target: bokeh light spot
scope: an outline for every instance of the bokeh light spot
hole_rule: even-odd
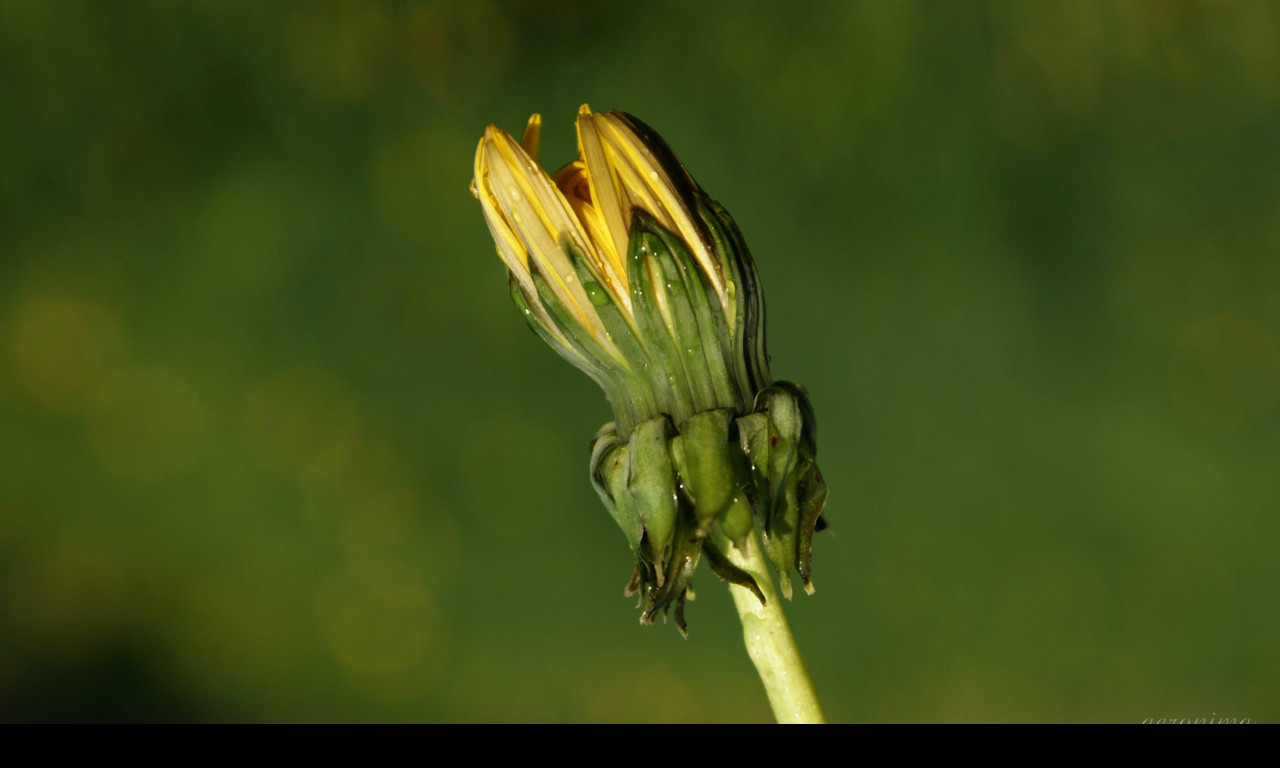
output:
[[[1177,342],[1170,374],[1171,394],[1178,409],[1191,420],[1215,431],[1230,432],[1239,430],[1274,409],[1280,396],[1280,351],[1271,335],[1260,324],[1234,314],[1222,314],[1202,318],[1191,325]]]
[[[281,473],[303,480],[312,480],[332,475],[343,467],[357,447],[361,431],[361,418],[354,393],[334,375],[318,367],[301,367],[276,373],[258,386],[247,398],[246,438],[253,454],[264,464]]]
[[[108,308],[93,302],[63,297],[41,297],[22,301],[12,314],[8,345],[19,385],[27,396],[46,408],[60,412],[77,412],[85,410],[99,397],[105,380],[122,362],[126,345],[125,332],[116,315]]]
[[[344,549],[353,567],[363,567],[389,557],[392,553],[409,552],[435,590],[443,589],[451,580],[459,562],[459,546],[457,529],[449,512],[437,503],[420,503],[416,493],[405,487],[390,487],[371,491],[347,507],[343,537]]]
[[[87,421],[90,440],[96,456],[106,469],[121,476],[134,479],[152,479],[170,475],[186,467],[201,447],[206,420],[204,407],[188,383],[174,372],[163,368],[152,367],[121,373],[111,377],[103,388],[97,405]]]
[[[448,657],[448,638],[443,624],[437,619],[431,595],[418,573],[403,564],[389,560],[363,562],[360,568],[333,580],[321,594],[318,610],[331,651],[353,683],[367,694],[386,700],[399,700],[426,692],[439,681]]]

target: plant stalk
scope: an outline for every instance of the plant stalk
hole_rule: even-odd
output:
[[[730,583],[730,590],[743,627],[745,645],[761,679],[777,721],[782,724],[819,724],[825,721],[809,672],[792,635],[778,596],[757,533],[753,530],[741,549],[730,544],[722,548],[733,564],[751,574],[767,602],[762,605],[756,595],[746,588]]]

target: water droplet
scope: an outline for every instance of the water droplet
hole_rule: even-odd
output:
[[[475,179],[473,177],[470,182],[469,187],[471,193],[474,197],[478,199],[479,195],[478,190]]]

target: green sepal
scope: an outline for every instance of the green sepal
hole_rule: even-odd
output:
[[[645,585],[644,605],[641,616],[641,623],[651,623],[658,612],[666,609],[675,601],[684,595],[690,584],[699,562],[702,550],[702,542],[695,534],[686,515],[677,520],[676,534],[673,539],[671,553],[665,568],[665,572],[654,567],[651,582]]]
[[[720,532],[729,538],[735,546],[742,548],[755,525],[756,509],[757,505],[755,487],[750,458],[742,447],[738,420],[729,423],[728,444],[728,454],[732,462],[734,486],[733,495],[728,505],[719,516],[717,523]]]
[[[555,320],[549,317],[545,317],[531,308],[536,304],[541,305],[540,297],[532,297],[525,293],[523,286],[509,273],[509,288],[512,299],[532,330],[562,357],[591,377],[604,391],[606,396],[615,407],[615,416],[620,408],[625,416],[631,416],[634,410],[628,401],[615,400],[623,395],[618,387],[618,380],[605,369],[600,362],[588,356],[560,333]],[[562,309],[557,301],[555,308]],[[553,326],[545,324],[549,319]]]
[[[538,299],[558,329],[576,348],[589,367],[578,366],[593,376],[604,390],[614,409],[616,421],[626,424],[634,423],[639,417],[630,392],[634,388],[633,375],[625,362],[616,360],[604,350],[560,301],[534,263],[530,262],[531,276],[538,294]]]
[[[785,598],[790,599],[792,594],[791,581],[791,571],[796,567],[797,555],[797,535],[799,524],[799,506],[797,494],[799,475],[794,472],[782,478],[782,495],[780,501],[775,505],[769,526],[764,533],[764,546],[767,557],[776,569],[779,579],[779,587]]]
[[[772,383],[765,346],[764,301],[756,268],[739,230],[729,213],[716,201],[703,197],[698,206],[698,215],[710,234],[720,261],[730,299],[731,313],[726,319],[732,335],[728,359],[733,360],[740,387],[745,394],[757,392]]]
[[[764,525],[764,546],[766,554],[778,573],[780,590],[789,599],[791,595],[790,572],[797,568],[800,550],[811,548],[811,540],[802,541],[801,524],[801,482],[813,461],[808,438],[814,431],[805,424],[807,396],[794,385],[783,384],[769,387],[760,392],[756,400],[756,411],[767,416],[768,432],[767,488],[757,488],[768,507]],[[758,442],[760,429],[749,436]]]
[[[640,254],[646,267],[640,270],[643,292],[660,322],[660,327],[674,349],[676,364],[672,369],[685,378],[694,412],[717,407],[716,393],[701,345],[697,318],[673,250],[680,247],[674,238],[640,208],[633,213],[633,243],[639,242]]]
[[[724,313],[725,335],[721,339],[722,356],[733,364],[733,374],[739,389],[748,400],[754,392],[752,374],[742,348],[742,340],[745,334],[745,314],[742,310],[742,299],[738,285],[739,281],[735,266],[735,259],[731,252],[732,242],[715,212],[705,201],[699,201],[697,212],[711,239],[712,249],[719,259],[720,272],[730,301]]]
[[[797,567],[807,593],[813,595],[814,589],[812,582],[812,539],[826,502],[828,492],[827,487],[815,462],[808,458],[803,464],[801,479],[799,529],[797,533]]]
[[[743,318],[743,334],[741,338],[741,354],[746,357],[749,371],[752,377],[752,391],[757,391],[772,384],[765,334],[765,303],[756,266],[739,228],[727,210],[714,200],[708,200],[709,204],[727,234],[731,245],[727,251],[740,284],[737,298]]]
[[[791,395],[801,424],[801,439],[803,447],[807,450],[809,455],[816,458],[817,448],[817,438],[816,434],[817,424],[815,414],[806,389],[801,385],[786,381],[776,381],[773,387],[784,391]]]
[[[634,403],[634,411],[639,414],[659,413],[658,400],[654,393],[655,382],[651,381],[646,371],[652,370],[648,352],[636,337],[634,327],[629,323],[627,311],[616,304],[613,295],[599,282],[595,272],[588,263],[585,255],[564,235],[559,244],[568,257],[583,288],[590,300],[610,339],[632,366],[628,394]],[[625,439],[635,426],[634,422],[619,425],[619,434]],[[664,387],[666,382],[656,382]]]
[[[660,406],[678,425],[695,411],[693,394],[686,377],[679,347],[671,335],[658,307],[654,271],[658,268],[654,258],[654,250],[661,246],[661,239],[639,226],[635,226],[630,235],[628,250],[628,274],[633,312],[641,342],[649,352],[649,360],[652,364],[650,379],[654,384],[655,392],[661,397]],[[643,221],[644,214],[638,211],[634,215]]]
[[[679,514],[679,504],[676,486],[676,476],[668,446],[673,430],[669,419],[664,416],[642,422],[634,430],[630,439],[627,491],[634,504],[643,523],[648,554],[656,569],[656,578],[659,586],[663,585]]]
[[[703,541],[703,550],[712,569],[716,576],[722,580],[748,589],[755,595],[762,605],[766,604],[766,599],[754,578],[750,573],[735,566],[719,549],[709,538]]]
[[[762,413],[751,413],[736,420],[740,448],[747,460],[749,476],[755,490],[757,513],[762,526],[766,526],[771,508],[771,496],[769,488],[769,472],[771,429],[768,416]]]
[[[598,379],[598,373],[592,369],[593,364],[571,346],[567,346],[552,328],[547,326],[541,316],[533,308],[537,303],[526,294],[522,285],[512,274],[508,273],[508,286],[513,301],[532,329],[557,353],[590,375],[594,379]]]
[[[739,391],[726,366],[723,341],[728,335],[721,304],[703,270],[696,265],[685,244],[644,212],[637,214],[637,226],[643,226],[661,240],[662,248],[654,254],[666,280],[666,292],[676,326],[676,339],[682,354],[698,410],[725,407],[740,409],[746,400]]]
[[[638,551],[644,532],[643,520],[627,488],[630,464],[629,457],[630,446],[619,438],[613,422],[601,428],[591,445],[591,479],[593,486],[612,517],[622,530],[632,551]]]
[[[686,492],[692,503],[700,532],[705,534],[711,524],[731,504],[737,488],[734,466],[730,451],[738,448],[729,443],[729,425],[734,413],[724,408],[697,414],[686,420],[681,429],[682,456],[681,479]]]
[[[770,423],[779,441],[772,447],[786,450],[790,456],[785,460],[771,459],[770,482],[774,484],[774,506],[767,534],[769,540],[766,547],[775,566],[781,568],[780,563],[794,564],[802,579],[806,592],[812,593],[812,537],[819,523],[826,500],[827,490],[816,464],[816,419],[806,391],[802,386],[780,380],[757,397],[757,408],[763,407],[768,412]],[[782,494],[778,495],[776,483],[781,478],[785,478]],[[783,590],[788,592],[789,580],[783,579]]]
[[[794,471],[798,457],[797,453],[803,430],[800,407],[793,395],[786,389],[778,387],[769,387],[759,393],[756,400],[756,411],[767,414],[770,428],[770,446],[768,468],[770,513],[766,521],[766,530],[774,528],[774,521],[785,504],[786,480]]]
[[[717,521],[718,528],[737,546],[742,547],[754,526],[753,507],[749,499],[747,487],[738,488],[726,509],[722,512]]]

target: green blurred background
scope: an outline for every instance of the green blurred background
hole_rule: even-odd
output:
[[[816,542],[816,593],[788,607],[831,719],[845,721],[1139,721],[1151,717],[1280,717],[1280,520],[1280,8],[1271,3],[818,3],[352,2],[5,2],[0,3],[0,712],[3,720],[769,721],[726,591],[704,571],[686,642],[670,627],[641,628],[623,591],[632,557],[586,481],[587,442],[610,412],[592,382],[552,354],[521,322],[468,182],[476,141],[489,121],[516,132],[534,110],[545,114],[543,161],[554,167],[574,154],[572,118],[580,102],[632,112],[661,131],[707,190],[733,211],[753,249],[766,288],[774,374],[807,385],[817,410],[833,532]]]

